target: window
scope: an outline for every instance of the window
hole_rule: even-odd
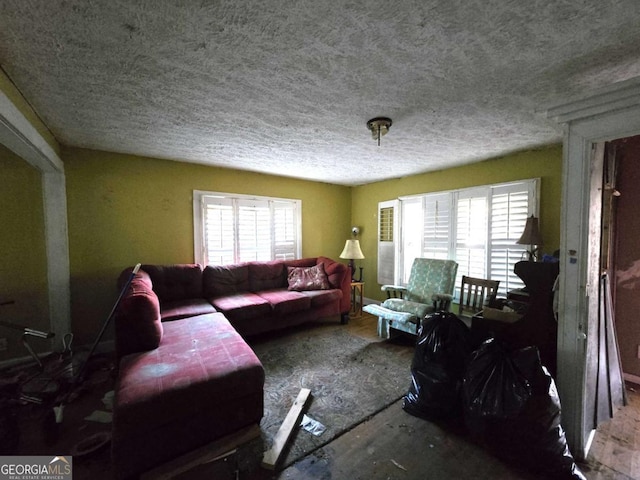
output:
[[[513,271],[514,264],[521,260],[528,246],[516,244],[522,232],[528,216],[537,213],[537,199],[538,179],[525,180],[525,181],[400,198],[400,223],[401,239],[396,246],[399,266],[398,279],[401,283],[407,283],[413,259],[420,256],[429,258],[454,259],[459,264],[456,285],[458,290],[462,275],[500,280],[500,292],[504,294],[508,290],[525,286]]]
[[[254,197],[242,195],[199,191],[194,191],[194,241],[195,261],[204,265],[220,265],[251,261],[286,260],[300,257],[301,233],[301,200],[296,200],[265,197]]]

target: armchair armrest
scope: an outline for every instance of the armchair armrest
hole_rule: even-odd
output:
[[[382,291],[386,292],[388,298],[398,298],[402,299],[404,294],[407,290],[407,288],[403,286],[397,285],[384,285],[380,287]]]
[[[441,293],[432,294],[432,298],[435,311],[449,311],[450,305],[453,299],[453,295]]]

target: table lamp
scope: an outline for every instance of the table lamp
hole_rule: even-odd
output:
[[[532,215],[527,218],[524,230],[521,236],[516,243],[519,244],[529,245],[531,247],[527,252],[529,261],[537,261],[537,246],[542,245],[542,237],[539,229],[538,220],[539,219]]]
[[[352,282],[362,282],[362,267],[359,268],[359,279],[355,280],[355,260],[365,258],[360,247],[359,240],[354,238],[352,239],[347,239],[343,250],[339,256],[340,258],[349,260],[349,267],[351,270],[351,274]],[[358,227],[353,227],[351,231],[355,238],[359,232]]]

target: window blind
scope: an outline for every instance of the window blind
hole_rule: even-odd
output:
[[[194,231],[196,262],[206,265],[221,265],[251,261],[265,261],[279,259],[294,259],[299,257],[301,224],[299,200],[275,199],[267,197],[258,197],[232,196],[196,191],[194,195]]]
[[[418,254],[411,247],[419,240],[422,244],[421,256],[429,258],[453,259],[459,264],[456,282],[456,295],[463,275],[500,280],[500,293],[504,295],[507,291],[524,286],[522,280],[513,272],[514,264],[521,260],[527,246],[516,243],[522,233],[528,215],[537,212],[537,179],[430,194],[400,199],[403,216],[401,221],[402,247],[397,249],[399,265],[410,265]],[[420,200],[423,217],[416,228],[416,204]],[[406,282],[409,271],[399,274],[397,281]]]

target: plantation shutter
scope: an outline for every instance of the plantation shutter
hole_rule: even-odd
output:
[[[300,212],[301,201],[266,197],[252,197],[239,195],[229,196],[212,192],[194,191],[194,249],[196,262],[205,265],[223,265],[251,261],[288,260],[298,258],[300,254],[301,223]]]
[[[514,272],[514,265],[522,259],[527,247],[526,245],[519,245],[515,242],[521,237],[529,212],[535,204],[533,197],[537,186],[533,184],[518,184],[501,186],[492,188],[490,230],[491,230],[490,273],[491,279],[500,280],[500,292],[505,293],[510,290],[523,287],[524,283]]]
[[[265,261],[271,259],[272,232],[271,230],[270,209],[268,201],[244,200],[238,200],[237,221],[238,229],[237,258],[239,262],[258,261]]]
[[[455,258],[459,265],[456,285],[460,284],[462,275],[481,278],[487,278],[487,243],[488,213],[487,190],[473,190],[460,193],[457,200],[457,210],[455,245]]]
[[[453,259],[459,264],[456,282],[456,295],[458,295],[462,275],[496,280],[500,281],[500,293],[504,295],[508,290],[524,287],[523,281],[514,273],[514,264],[521,260],[528,247],[516,243],[522,234],[528,215],[537,214],[539,179],[531,179],[513,183],[485,186],[402,198],[401,246],[398,250],[398,279],[402,281],[402,273],[408,274],[408,269],[415,255],[416,231],[420,230],[418,239],[422,244],[421,256],[428,258]],[[416,220],[416,212],[422,212],[423,219]]]
[[[395,283],[395,255],[396,219],[395,211],[397,203],[394,199],[394,201],[379,202],[378,207],[378,257],[377,280],[380,285]]]
[[[207,196],[202,198],[204,240],[203,245],[205,264],[220,265],[234,263],[235,253],[234,249],[235,241],[235,236],[234,217],[232,200],[225,198]]]
[[[406,285],[409,278],[412,265],[415,258],[423,256],[424,243],[423,239],[424,235],[424,197],[400,198],[399,207],[400,216],[399,223],[399,246],[400,254],[398,257],[399,261],[396,268],[396,280],[393,282],[402,285]]]
[[[424,208],[424,222],[423,257],[427,258],[442,259],[449,259],[451,231],[450,213],[451,215],[450,200],[450,195],[446,193],[444,194],[430,195],[425,197]]]
[[[290,260],[296,258],[297,234],[298,229],[296,225],[297,211],[297,206],[294,202],[271,201],[273,218],[274,252],[274,258],[280,260]]]

